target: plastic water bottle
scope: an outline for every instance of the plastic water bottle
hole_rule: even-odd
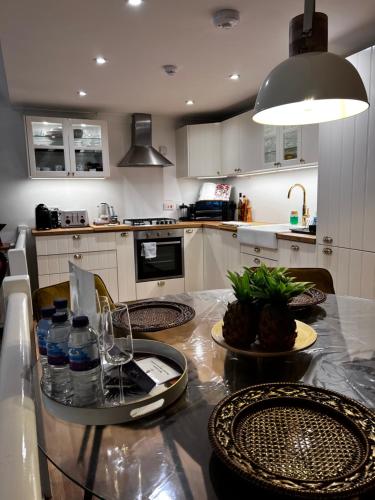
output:
[[[59,313],[66,313],[69,320],[70,314],[70,312],[68,306],[68,299],[62,298],[58,298],[53,301],[54,308],[55,307],[56,308],[56,312]]]
[[[51,306],[49,307],[41,308],[41,318],[38,323],[36,330],[38,342],[39,357],[42,369],[42,384],[45,391],[48,395],[50,392],[50,375],[48,362],[47,357],[47,337],[49,329],[52,323],[52,315],[56,312],[55,307]]]
[[[69,341],[69,363],[73,389],[73,404],[80,406],[90,405],[96,402],[99,398],[102,392],[101,375],[101,368],[97,334],[89,325],[89,320],[87,316],[75,316],[73,320],[72,328],[70,332]]]
[[[55,313],[52,317],[52,324],[48,332],[47,341],[47,352],[51,383],[51,388],[50,392],[52,397],[61,402],[65,402],[72,396],[72,388],[69,367],[68,346],[68,342],[71,326],[66,313]]]

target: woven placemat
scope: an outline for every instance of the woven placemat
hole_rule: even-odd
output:
[[[327,297],[325,293],[315,288],[313,288],[293,298],[289,303],[289,307],[294,308],[299,308],[310,307],[325,302]]]
[[[191,307],[182,303],[162,301],[142,301],[128,305],[131,326],[134,333],[141,332],[154,332],[172,328],[183,325],[194,318],[195,314],[195,310]],[[114,310],[112,315],[114,326],[121,328],[124,324],[121,317],[123,312]]]

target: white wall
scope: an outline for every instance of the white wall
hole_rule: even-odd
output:
[[[317,182],[318,168],[312,168],[314,169],[289,171],[234,179],[230,179],[229,184],[233,185],[234,199],[237,200],[240,192],[250,198],[253,209],[253,219],[257,221],[272,222],[278,223],[289,222],[290,210],[298,210],[300,217],[302,214],[302,191],[299,187],[294,189],[289,200],[287,197],[289,187],[295,183],[300,183],[305,186],[307,195],[306,201],[312,215],[316,215],[317,199]]]

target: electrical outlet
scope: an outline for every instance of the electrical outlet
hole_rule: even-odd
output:
[[[163,210],[168,211],[172,211],[176,209],[176,203],[172,201],[168,200],[163,202]]]

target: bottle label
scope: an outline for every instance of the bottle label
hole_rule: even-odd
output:
[[[69,363],[71,371],[87,371],[95,368],[100,365],[100,361],[98,347],[96,343],[93,343],[86,346],[80,347],[69,347]]]
[[[48,364],[60,366],[65,365],[69,363],[68,350],[68,346],[67,342],[47,342],[47,348]]]
[[[48,331],[44,329],[40,328],[38,328],[37,333],[38,341],[39,353],[42,355],[47,355],[47,342],[46,342]]]

